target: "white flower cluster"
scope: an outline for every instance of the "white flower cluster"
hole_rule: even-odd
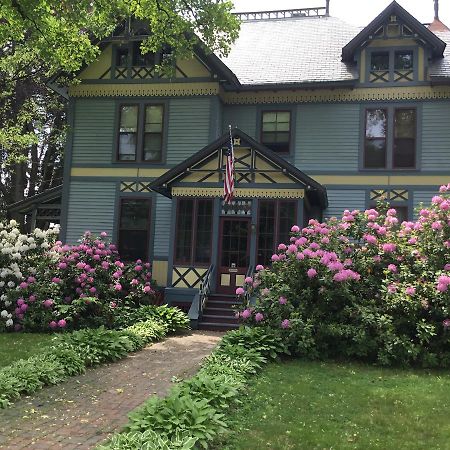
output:
[[[36,228],[30,235],[22,234],[18,228],[19,224],[16,221],[12,220],[6,223],[0,223],[0,320],[0,328],[1,330],[3,320],[6,327],[11,327],[14,323],[14,318],[12,313],[15,307],[15,298],[19,296],[18,291],[20,283],[25,280],[25,277],[36,274],[36,266],[45,253],[51,248],[54,243],[56,237],[59,233],[59,227],[57,226],[48,230],[43,230]]]

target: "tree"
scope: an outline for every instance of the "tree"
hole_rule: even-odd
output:
[[[173,58],[191,56],[199,37],[208,50],[220,55],[227,54],[238,33],[239,21],[231,12],[232,5],[231,1],[211,0],[2,0],[0,7],[0,215],[5,205],[19,200],[61,183],[62,164],[65,128],[65,101],[46,87],[46,80],[58,71],[73,74],[94,60],[99,53],[98,44],[119,26],[133,17],[146,23],[150,32],[142,44],[143,51],[157,51],[164,45],[170,47]]]

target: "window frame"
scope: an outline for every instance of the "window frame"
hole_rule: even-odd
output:
[[[151,197],[135,196],[120,196],[118,200],[118,214],[116,222],[117,224],[117,250],[120,254],[120,237],[122,229],[125,231],[129,229],[124,229],[121,227],[121,223],[123,207],[123,203],[127,201],[142,201],[148,203],[149,207],[147,221],[147,244],[145,248],[145,258],[139,258],[146,262],[150,262],[152,239],[152,218],[153,200]],[[136,262],[126,260],[121,256],[122,260],[126,262]]]
[[[388,47],[366,47],[365,78],[361,83],[367,87],[377,87],[375,88],[394,86],[407,86],[419,83],[419,46],[404,45],[406,46]],[[371,82],[370,80],[372,53],[383,53],[385,52],[389,54],[389,69],[385,69],[389,72],[389,81],[385,82]],[[400,53],[402,52],[412,52],[413,56],[413,80],[409,81],[400,81],[402,80],[395,81],[395,53]]]
[[[211,265],[212,257],[212,250],[210,253],[208,262],[198,263],[195,261],[196,255],[197,233],[198,213],[198,201],[208,201],[211,205],[211,217],[210,240],[210,248],[212,248],[214,229],[214,199],[210,198],[177,197],[176,202],[176,208],[175,235],[175,242],[173,246],[173,264],[178,266],[185,265],[191,267],[208,267]],[[180,210],[179,205],[181,201],[185,201],[188,200],[193,202],[192,215],[192,235],[190,239],[191,248],[189,260],[179,260],[177,257],[177,253],[178,229],[180,216],[179,213]]]
[[[261,109],[258,115],[258,127],[259,133],[260,143],[278,155],[287,156],[292,154],[293,143],[295,138],[294,134],[295,114],[295,109],[291,108],[283,107],[278,108],[265,108]],[[289,132],[288,151],[276,151],[271,149],[269,144],[264,143],[263,138],[263,132],[264,134],[263,125],[263,118],[266,113],[290,113],[289,128]]]
[[[274,217],[275,221],[275,228],[273,233],[274,239],[274,244],[272,254],[276,252],[277,248],[280,243],[280,211],[281,207],[280,206],[282,202],[291,203],[294,205],[294,217],[295,223],[298,215],[298,211],[299,205],[297,200],[293,199],[259,199],[258,204],[257,212],[256,245],[256,252],[255,259],[257,264],[262,264],[262,262],[258,261],[258,257],[260,248],[259,241],[259,237],[260,233],[259,229],[261,216],[261,204],[264,202],[276,204],[275,205]],[[289,243],[283,242],[287,245]],[[291,224],[293,225],[296,223]]]
[[[421,170],[421,153],[422,131],[421,127],[422,119],[422,105],[418,102],[410,102],[406,103],[383,103],[365,104],[361,105],[360,114],[360,139],[359,162],[359,171],[364,172],[390,172],[394,173],[405,172],[416,172]],[[365,153],[366,131],[366,115],[368,110],[373,110],[376,109],[383,109],[387,111],[386,156],[386,165],[382,168],[377,168],[365,167]],[[415,148],[414,159],[415,163],[414,167],[395,167],[393,158],[394,156],[394,150],[395,130],[394,126],[395,116],[395,111],[402,109],[415,109]]]
[[[168,124],[168,101],[158,100],[153,101],[144,100],[130,101],[121,101],[117,102],[116,111],[114,144],[115,149],[112,163],[129,165],[130,164],[142,164],[156,166],[165,165],[166,159]],[[161,158],[157,161],[145,160],[144,156],[145,116],[146,106],[162,106],[162,117],[161,148]],[[124,106],[138,106],[137,138],[136,147],[136,156],[134,160],[120,160],[120,126],[121,108]]]

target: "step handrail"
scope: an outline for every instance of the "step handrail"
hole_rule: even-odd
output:
[[[199,290],[198,316],[199,320],[202,317],[206,302],[211,291],[211,285],[215,266],[211,264],[201,282]]]

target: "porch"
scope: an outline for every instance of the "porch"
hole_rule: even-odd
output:
[[[279,242],[289,242],[291,226],[295,224],[303,225],[311,218],[319,219],[327,204],[326,189],[274,152],[255,141],[240,130],[236,129],[232,133],[235,156],[235,183],[234,200],[228,205],[223,200],[223,177],[225,170],[226,153],[230,140],[229,133],[223,136],[152,183],[152,189],[172,199],[171,247],[169,252],[167,282],[165,298],[169,304],[189,307],[190,315],[194,327],[200,325],[217,328],[229,328],[236,324],[231,306],[236,302],[235,294],[236,288],[242,286],[246,277],[252,275],[257,264],[267,265]]]

